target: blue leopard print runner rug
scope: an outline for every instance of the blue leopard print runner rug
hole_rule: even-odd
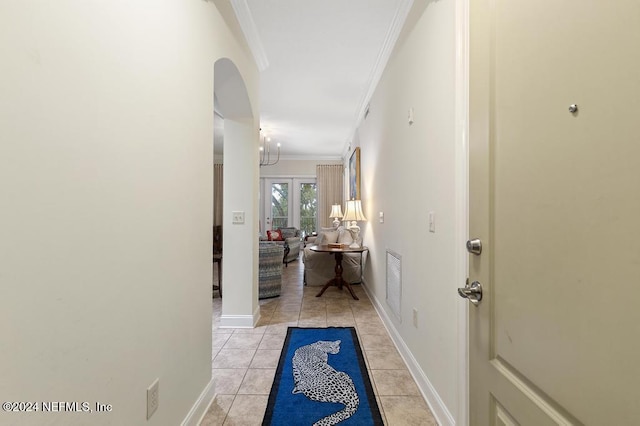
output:
[[[355,329],[350,327],[309,328],[289,327],[270,394],[268,404],[262,426],[291,425],[308,425],[321,426],[338,424],[343,425],[384,425],[378,408]]]

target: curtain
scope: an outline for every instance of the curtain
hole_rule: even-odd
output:
[[[338,204],[342,205],[344,200],[343,190],[344,186],[344,167],[341,163],[336,165],[317,165],[316,169],[317,181],[318,217],[319,227],[330,227],[333,220],[329,216],[332,204]]]
[[[214,188],[213,223],[214,227],[217,226],[222,226],[223,218],[223,164],[214,164]]]

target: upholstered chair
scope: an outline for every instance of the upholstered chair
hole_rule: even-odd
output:
[[[258,273],[259,295],[259,299],[275,297],[280,295],[282,283],[282,275],[284,247],[273,242],[259,242],[259,268]]]

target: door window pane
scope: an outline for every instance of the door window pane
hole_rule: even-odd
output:
[[[317,192],[315,183],[302,183],[300,186],[300,228],[304,233],[304,235],[309,235],[317,229]]]
[[[289,211],[288,213],[289,195],[289,187],[288,183],[274,183],[271,188],[272,208],[272,220],[271,227],[273,230],[288,226],[288,219]]]

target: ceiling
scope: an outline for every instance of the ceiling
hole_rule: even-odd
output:
[[[273,143],[280,143],[283,158],[340,158],[348,151],[353,134],[394,46],[413,0],[231,0],[231,5],[260,71],[261,127],[271,138]]]

